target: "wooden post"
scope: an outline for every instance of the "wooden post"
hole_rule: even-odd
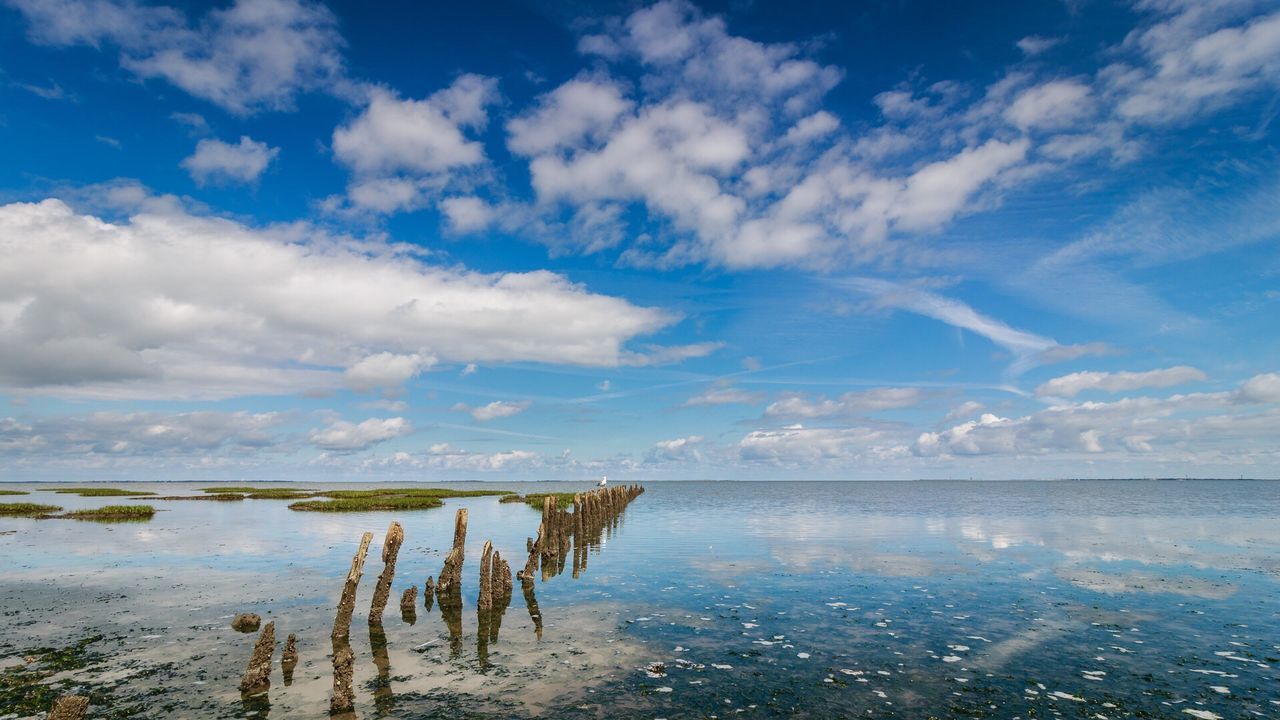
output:
[[[348,637],[358,584],[362,576],[364,564],[373,535],[371,532],[364,532],[358,550],[353,558],[351,566],[343,588],[331,637],[336,639]]]
[[[243,676],[239,687],[242,694],[252,693],[266,689],[270,684],[270,677],[272,666],[272,659],[275,647],[274,622],[268,622],[262,630],[256,643],[248,666]]]
[[[398,552],[404,540],[404,534],[401,524],[393,521],[390,525],[385,538],[382,550],[382,559],[384,567],[378,579],[369,613],[369,622],[375,622],[381,618],[388,600],[395,571]]]

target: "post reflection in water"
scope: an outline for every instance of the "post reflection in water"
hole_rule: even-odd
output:
[[[379,715],[384,715],[390,712],[394,707],[394,697],[391,687],[391,670],[388,649],[388,641],[383,624],[375,621],[369,624],[369,638],[372,657],[376,672],[376,676],[373,686],[374,705]]]

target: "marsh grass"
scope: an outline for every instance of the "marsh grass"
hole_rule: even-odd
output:
[[[219,494],[190,496],[160,496],[148,498],[149,500],[162,501],[169,501],[174,500],[179,501],[184,500],[207,501],[223,502],[230,501],[241,501],[245,499],[245,495],[233,493],[217,493]]]
[[[102,507],[68,512],[57,517],[63,517],[81,520],[105,520],[109,521],[128,520],[141,520],[150,519],[156,512],[153,506],[147,505],[109,505]]]
[[[58,494],[73,494],[85,497],[126,497],[149,496],[156,494],[150,491],[134,491],[111,488],[73,487],[71,488],[57,488],[52,491]]]
[[[264,489],[245,486],[228,486],[224,487],[216,487],[202,488],[201,492],[213,494],[230,493],[240,494],[263,491]]]
[[[573,499],[578,493],[566,492],[559,492],[555,493],[534,493],[522,495],[503,496],[499,502],[507,503],[522,502],[537,510],[541,511],[544,503],[544,498],[549,496],[555,498],[557,506],[562,509],[572,507]]]
[[[1,489],[0,492],[0,496],[12,496],[25,495],[30,494],[26,491],[12,490],[5,489]]]
[[[339,490],[316,493],[320,496],[336,499],[354,499],[378,497],[424,497],[447,498],[494,496],[505,496],[514,495],[514,491],[504,490],[459,490],[439,488],[377,488],[366,490]]]
[[[62,509],[60,506],[31,503],[0,503],[0,516],[21,517],[33,517],[46,515],[50,513],[57,512]]]
[[[284,499],[288,500],[303,499],[315,497],[315,494],[309,491],[304,491],[284,489],[272,489],[258,490],[243,496],[248,499]]]
[[[414,496],[374,495],[349,498],[315,500],[293,503],[288,508],[297,511],[330,512],[354,512],[400,510],[421,510],[441,507],[444,503],[439,497],[418,495]]]

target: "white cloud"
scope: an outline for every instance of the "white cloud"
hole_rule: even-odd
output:
[[[509,401],[494,401],[485,405],[472,407],[459,402],[451,409],[470,413],[476,422],[486,422],[496,419],[511,417],[521,413],[531,407],[532,403],[528,401],[513,402]]]
[[[998,320],[983,315],[964,303],[921,289],[877,279],[865,278],[852,278],[844,281],[845,285],[872,296],[874,303],[880,306],[907,310],[975,333],[988,339],[1018,356],[1013,369],[1018,372],[1035,363],[1040,355],[1059,346],[1051,339],[1013,328]]]
[[[524,156],[534,156],[557,150],[565,146],[576,147],[586,141],[597,141],[613,128],[620,116],[631,111],[633,104],[623,97],[621,89],[613,83],[582,78],[569,81],[541,98],[532,110],[510,121],[507,126],[509,147],[513,151]]]
[[[414,429],[409,421],[400,417],[392,418],[371,418],[358,424],[340,420],[334,422],[324,429],[312,431],[309,435],[310,442],[320,449],[331,452],[345,453],[362,451],[385,441],[411,434]]]
[[[440,202],[440,208],[447,219],[450,227],[457,232],[463,233],[474,232],[484,229],[493,223],[495,218],[495,209],[480,198],[469,196],[448,197]]]
[[[425,175],[480,163],[484,158],[482,144],[464,137],[463,128],[476,125],[477,117],[463,116],[471,122],[464,123],[454,116],[443,99],[449,88],[424,100],[403,100],[387,90],[375,89],[362,113],[348,124],[337,128],[333,135],[333,149],[338,160],[359,173],[370,175],[404,173]],[[496,83],[490,81],[479,86],[487,91],[490,98],[496,97]],[[472,76],[464,76],[458,82]]]
[[[1064,38],[1060,38],[1037,36],[1026,36],[1016,43],[1017,47],[1029,56],[1036,56],[1056,46],[1062,42]]]
[[[981,455],[1036,456],[1082,454],[1120,457],[1133,454],[1196,458],[1216,452],[1248,461],[1248,454],[1260,442],[1274,442],[1280,422],[1280,408],[1264,406],[1280,404],[1280,374],[1257,375],[1232,391],[1184,394],[1161,398],[1139,397],[1107,402],[1063,403],[1027,416],[1010,418],[985,413],[979,420],[962,423],[941,432],[921,433],[911,448],[919,456],[972,456]]]
[[[1216,110],[1248,93],[1280,85],[1280,12],[1257,16],[1238,23],[1238,14],[1205,4],[1148,2],[1144,7],[1161,16],[1160,20],[1130,34],[1124,45],[1138,53],[1145,64],[1135,67],[1118,63],[1105,69],[1099,76],[1119,98],[1118,115],[1127,120],[1155,124],[1178,121],[1203,112]]]
[[[450,471],[462,471],[487,472],[528,470],[541,466],[544,462],[542,456],[536,452],[521,450],[512,450],[489,454],[463,450],[443,442],[431,447],[425,454],[402,459],[414,465]]]
[[[398,354],[387,352],[380,352],[363,358],[347,368],[344,374],[347,386],[356,391],[365,392],[377,389],[396,390],[409,380],[435,364],[437,358],[420,354]]]
[[[704,443],[704,437],[697,435],[692,435],[686,437],[668,440],[659,441],[649,450],[645,457],[645,462],[653,464],[668,462],[701,462],[704,458],[702,447]]]
[[[809,419],[839,416],[856,416],[878,411],[911,407],[919,404],[930,395],[917,388],[876,388],[870,390],[845,393],[836,399],[821,397],[814,398],[798,393],[786,394],[765,409],[765,416],[799,419]]]
[[[1247,404],[1280,403],[1280,374],[1274,373],[1256,375],[1241,385],[1235,397],[1236,403]]]
[[[466,131],[482,131],[488,122],[488,107],[498,100],[496,79],[470,74],[460,75],[450,86],[422,100],[402,99],[393,92],[382,88],[370,89],[367,104],[359,116],[334,130],[332,143],[335,159],[352,170],[354,176],[348,191],[349,200],[357,208],[385,213],[415,209],[451,185],[456,173],[476,168],[485,161],[482,142],[467,136]],[[456,201],[444,209],[450,219],[468,229],[475,225],[477,206],[470,200]]]
[[[342,42],[335,17],[324,5],[296,0],[238,0],[228,8],[208,11],[197,24],[190,24],[183,11],[167,6],[149,6],[117,0],[11,0],[29,21],[29,36],[36,42],[54,45],[117,45],[121,51],[121,65],[142,78],[161,78],[193,95],[210,101],[233,113],[243,114],[262,109],[292,109],[297,93],[315,89],[339,90],[344,81]]]
[[[714,406],[734,404],[756,404],[761,402],[766,398],[763,393],[746,391],[740,388],[715,386],[707,389],[701,393],[688,399],[682,405],[686,407],[705,406]]]
[[[1024,130],[1035,128],[1058,128],[1074,126],[1092,113],[1091,88],[1077,80],[1059,80],[1046,83],[1024,90],[1005,111],[1004,116],[1016,126]]]
[[[541,362],[605,367],[642,363],[651,356],[626,349],[626,342],[668,326],[676,319],[669,313],[592,293],[551,272],[484,274],[426,264],[405,253],[408,248],[332,237],[302,224],[252,228],[228,220],[190,214],[165,198],[137,199],[142,211],[120,224],[77,213],[58,199],[0,206],[0,369],[0,386],[29,393],[115,397],[218,397],[299,392],[342,385],[342,372],[365,361],[353,374],[359,383],[370,357],[385,353],[454,362]],[[666,348],[653,348],[659,359],[669,359]]]
[[[881,460],[905,456],[908,450],[886,431],[862,427],[836,428],[806,428],[800,424],[776,430],[756,430],[745,436],[739,443],[738,450],[742,460],[750,462],[762,462],[786,465],[814,465],[833,462],[841,463],[861,459]]]
[[[98,412],[83,416],[57,416],[26,420],[9,417],[0,419],[0,454],[25,457],[74,458],[85,460],[104,458],[203,456],[213,454],[251,454],[271,449],[282,442],[278,428],[285,418],[279,413],[217,412],[199,411],[180,413],[143,412],[130,413]]]
[[[194,153],[180,163],[198,184],[204,185],[209,182],[228,182],[251,183],[257,180],[279,153],[279,148],[269,147],[265,142],[257,142],[246,136],[242,136],[238,144],[231,144],[215,139],[203,139],[198,142]]]
[[[1037,396],[1062,397],[1074,397],[1082,392],[1093,390],[1115,393],[1143,388],[1163,388],[1204,380],[1208,377],[1200,370],[1187,366],[1178,366],[1169,368],[1140,372],[1079,372],[1051,379],[1037,387],[1036,392]]]
[[[942,422],[950,422],[964,418],[970,417],[984,409],[984,405],[976,401],[966,401],[951,409],[944,417]]]

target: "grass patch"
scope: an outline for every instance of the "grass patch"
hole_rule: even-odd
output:
[[[148,498],[150,500],[160,501],[183,500],[210,501],[241,501],[245,499],[245,495],[230,493],[217,493],[219,494],[194,496],[164,496]]]
[[[72,488],[57,488],[52,491],[58,494],[73,494],[85,497],[121,497],[144,496],[156,495],[150,491],[132,491],[113,488],[74,487]]]
[[[10,496],[25,495],[30,494],[26,491],[10,490],[4,489],[0,491],[0,496]]]
[[[573,498],[579,493],[565,492],[560,492],[556,493],[534,493],[523,495],[515,495],[502,497],[499,501],[504,503],[515,502],[522,502],[537,510],[541,511],[544,505],[544,498],[549,496],[555,498],[557,506],[562,509],[571,507],[573,503]]]
[[[40,516],[59,511],[63,508],[59,506],[31,503],[0,503],[0,516],[19,517],[31,517]]]
[[[375,495],[362,497],[306,501],[290,504],[289,509],[297,511],[330,512],[357,512],[403,510],[421,510],[441,507],[445,503],[437,496],[409,496]]]
[[[439,488],[377,488],[366,490],[339,490],[316,493],[320,496],[336,499],[355,499],[381,497],[423,497],[448,498],[494,496],[506,496],[516,494],[512,491],[506,490],[458,490]]]
[[[139,520],[150,519],[155,513],[154,507],[147,505],[110,505],[97,508],[73,511],[64,514],[60,517],[84,520]]]
[[[316,495],[309,491],[282,489],[267,489],[254,491],[244,496],[249,499],[302,499],[314,497]]]

